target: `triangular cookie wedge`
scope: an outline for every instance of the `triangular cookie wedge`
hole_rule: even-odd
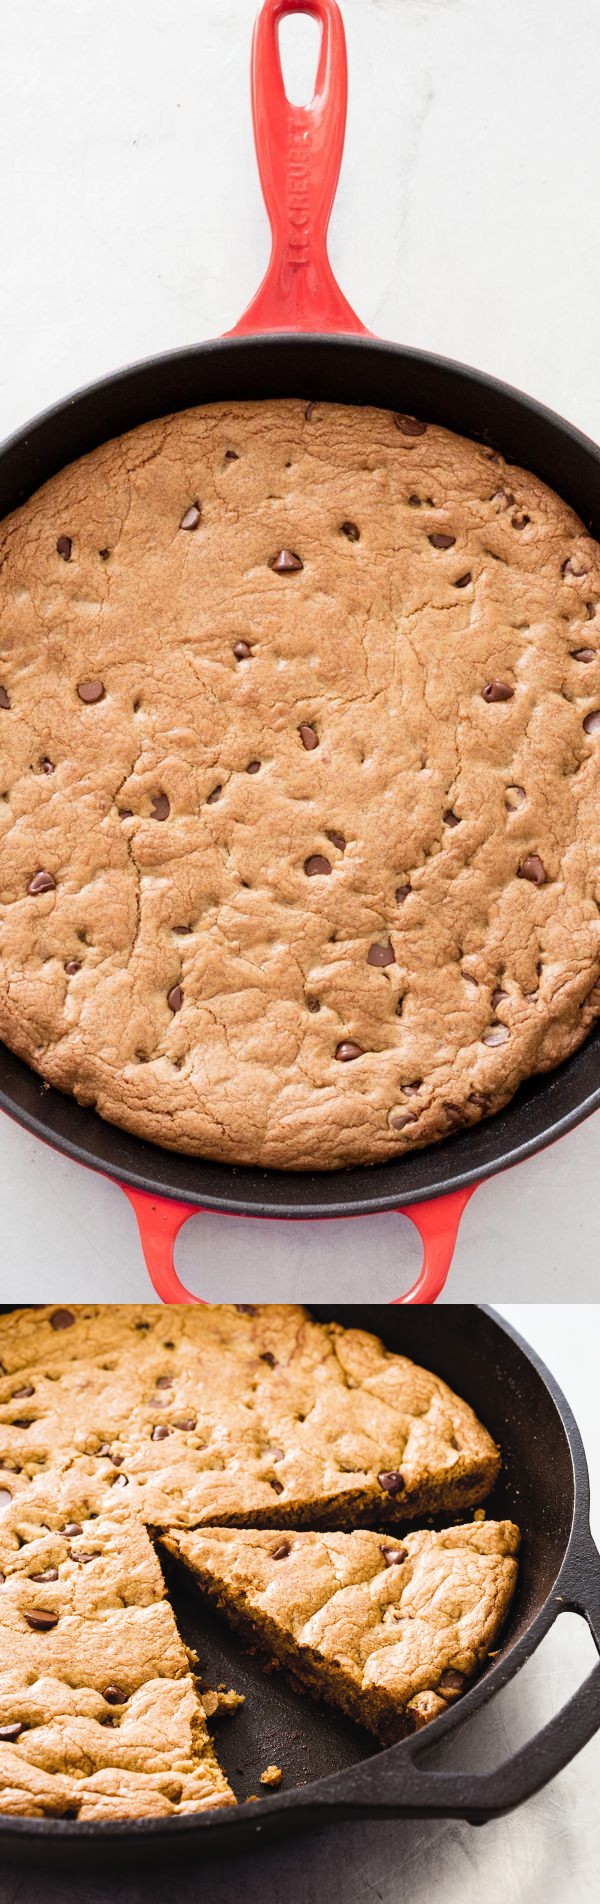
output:
[[[511,1522],[483,1521],[438,1531],[413,1531],[401,1539],[362,1529],[347,1533],[206,1528],[192,1532],[173,1531],[162,1538],[167,1549],[193,1571],[200,1588],[233,1625],[291,1671],[305,1685],[372,1731],[387,1744],[440,1714],[463,1690],[497,1638],[516,1586],[519,1531]]]

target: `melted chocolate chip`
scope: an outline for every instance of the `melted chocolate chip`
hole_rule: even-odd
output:
[[[155,1386],[158,1390],[171,1388],[173,1385],[173,1379],[169,1376],[165,1375],[157,1378],[156,1381]]]
[[[170,811],[170,802],[164,790],[152,796],[152,808],[151,817],[156,821],[162,822],[168,818]]]
[[[307,751],[311,751],[317,748],[319,744],[319,738],[314,728],[310,725],[306,723],[301,723],[298,730],[303,746]]]
[[[173,1419],[173,1425],[175,1428],[185,1432],[190,1432],[194,1430],[196,1426],[196,1421],[195,1417],[189,1416],[184,1416]]]
[[[392,1497],[405,1492],[406,1484],[400,1470],[388,1470],[379,1472],[377,1479],[382,1489]]]
[[[360,539],[360,532],[357,526],[354,522],[347,520],[340,525],[340,532],[346,536],[349,541],[357,543]]]
[[[98,702],[105,696],[105,688],[103,683],[100,679],[92,678],[94,679],[84,680],[77,684],[77,694],[81,701],[86,704],[93,704]]]
[[[520,514],[516,514],[511,517],[511,526],[516,530],[522,530],[530,523],[530,516],[524,512]]]
[[[38,1609],[40,1610],[29,1612],[25,1612],[24,1617],[28,1625],[34,1630],[47,1631],[55,1627],[58,1623],[58,1614],[46,1609]]]
[[[11,705],[10,697],[6,689],[3,685],[0,685],[0,708],[9,709]]]
[[[403,904],[411,891],[411,888],[409,884],[405,884],[396,888],[395,896],[397,904]]]
[[[499,1003],[506,999],[509,995],[505,990],[500,987],[497,987],[492,994],[491,1001],[492,1007],[494,1010],[498,1008]]]
[[[272,1552],[272,1558],[276,1560],[282,1559],[288,1556],[291,1550],[290,1541],[284,1538]]]
[[[56,881],[54,875],[45,870],[39,870],[32,878],[27,888],[28,894],[35,896],[55,889],[56,885]]]
[[[439,550],[447,550],[455,545],[456,537],[450,534],[439,532],[434,532],[429,535],[428,539],[432,547]]]
[[[58,1571],[55,1567],[50,1567],[45,1570],[40,1572],[34,1572],[29,1575],[29,1578],[36,1583],[46,1583],[56,1581],[59,1577]]]
[[[175,984],[169,991],[167,995],[167,1002],[171,1010],[174,1014],[179,1012],[182,1007],[184,995],[183,990],[180,984]]]
[[[400,1111],[391,1113],[388,1120],[390,1127],[396,1130],[400,1131],[418,1120],[414,1113]]]
[[[442,1674],[438,1684],[438,1690],[443,1696],[447,1696],[453,1693],[458,1694],[462,1692],[466,1682],[466,1675],[459,1671],[452,1669],[446,1669]]]
[[[81,1524],[73,1521],[66,1524],[62,1530],[62,1533],[70,1538],[75,1538],[83,1534],[83,1528]]]
[[[233,653],[236,659],[240,660],[249,658],[251,654],[251,648],[247,642],[240,640],[233,645]]]
[[[378,943],[376,942],[371,945],[367,954],[367,962],[372,966],[378,968],[384,968],[396,962],[393,948],[389,939],[384,943]]]
[[[19,1722],[6,1725],[0,1725],[0,1742],[5,1742],[10,1743],[16,1741],[24,1730],[23,1724]]]
[[[186,510],[180,522],[180,529],[187,531],[191,531],[196,530],[199,525],[201,518],[201,510],[199,505],[196,501]]]
[[[571,657],[577,660],[581,663],[587,664],[593,662],[597,657],[597,651],[590,648],[582,647],[571,651],[570,652]]]
[[[287,549],[282,549],[269,559],[269,566],[276,574],[290,574],[302,570],[304,565],[300,557],[294,552]]]
[[[584,731],[589,735],[594,735],[600,731],[600,709],[591,712],[584,718],[583,725]]]
[[[346,847],[346,838],[340,833],[333,830],[328,830],[325,836],[337,847],[340,852],[344,852]]]
[[[105,1701],[111,1705],[118,1705],[126,1702],[128,1695],[118,1684],[111,1683],[103,1689],[103,1697]]]
[[[332,871],[332,866],[328,859],[321,855],[317,855],[310,856],[304,863],[304,871],[307,877],[330,875]]]
[[[335,1052],[335,1057],[338,1061],[345,1062],[353,1061],[363,1055],[363,1049],[355,1042],[348,1040],[343,1040],[337,1046]]]
[[[65,972],[68,976],[75,975],[81,968],[81,962],[74,959],[66,962],[64,967]]]
[[[517,876],[541,887],[546,881],[547,875],[542,859],[536,854],[530,854],[524,859],[517,870]]]
[[[68,535],[62,534],[57,538],[56,549],[57,553],[66,561],[70,561],[72,550],[72,538]]]
[[[254,775],[260,771],[261,763],[259,760],[253,760],[248,763],[246,770],[248,774]]]
[[[514,688],[507,684],[493,678],[482,690],[482,698],[488,703],[496,703],[509,701],[514,695]]]
[[[71,1558],[81,1565],[85,1565],[91,1563],[95,1558],[100,1557],[101,1550],[69,1550]]]
[[[151,1441],[161,1441],[168,1437],[169,1433],[169,1429],[164,1425],[157,1424],[153,1427],[151,1435]]]
[[[49,1319],[51,1328],[56,1331],[61,1331],[74,1325],[76,1319],[73,1313],[69,1310],[65,1308],[58,1308],[52,1314]]]
[[[407,1558],[408,1550],[401,1546],[394,1548],[382,1548],[382,1553],[386,1567],[390,1567],[401,1564]]]
[[[397,428],[405,435],[409,437],[417,437],[422,435],[426,432],[427,424],[413,417],[399,413],[394,415],[394,421]]]
[[[460,817],[451,808],[447,808],[443,814],[444,823],[451,828],[458,826],[461,822]]]

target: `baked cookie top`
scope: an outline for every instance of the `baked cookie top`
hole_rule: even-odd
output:
[[[573,1052],[600,1010],[600,663],[600,551],[569,508],[537,480],[476,443],[387,411],[284,400],[204,407],[148,424],[64,470],[0,527],[0,1035],[44,1077],[115,1123],[173,1149],[241,1163],[314,1170],[387,1158],[500,1108],[522,1080]]]
[[[193,1570],[199,1584],[227,1617],[321,1692],[386,1741],[418,1727],[444,1711],[462,1691],[495,1640],[504,1621],[516,1585],[519,1530],[512,1522],[476,1522],[443,1530],[410,1532],[400,1541],[368,1531],[285,1534],[215,1528],[165,1536],[165,1546]]]
[[[303,1308],[291,1305],[182,1307],[87,1305],[18,1311],[0,1321],[0,1509],[52,1470],[67,1490],[82,1491],[95,1511],[127,1518],[138,1515],[156,1528],[226,1522],[281,1526],[283,1521],[341,1525],[407,1519],[421,1512],[462,1509],[486,1498],[500,1469],[499,1450],[470,1407],[434,1374],[391,1352],[365,1331],[314,1322]]]

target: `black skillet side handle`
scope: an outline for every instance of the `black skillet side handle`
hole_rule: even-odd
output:
[[[456,1816],[478,1825],[509,1812],[540,1791],[571,1761],[600,1728],[600,1662],[555,1716],[510,1758],[488,1773],[454,1773],[429,1769],[419,1762],[427,1747],[428,1726],[401,1745],[402,1767],[393,1749],[382,1759],[373,1759],[358,1767],[350,1795],[345,1785],[344,1802],[350,1797],[352,1804],[365,1814],[404,1816]],[[574,1611],[585,1618],[600,1656],[600,1556],[587,1527],[574,1535],[548,1607],[541,1640],[562,1611]],[[525,1645],[520,1663],[524,1663],[531,1649]]]

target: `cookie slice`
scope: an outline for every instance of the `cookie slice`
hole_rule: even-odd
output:
[[[390,1743],[442,1713],[463,1690],[499,1634],[516,1585],[519,1531],[513,1523],[482,1521],[443,1530],[411,1532],[402,1540],[361,1529],[350,1533],[268,1532],[212,1528],[163,1536],[167,1549],[192,1570],[199,1587],[234,1626],[292,1672],[303,1684],[373,1732],[384,1743]]]
[[[59,1491],[37,1487],[0,1517],[0,1813],[71,1816],[86,1819],[171,1814],[236,1802],[216,1759],[203,1708],[165,1591],[160,1566],[144,1526],[91,1515],[83,1497],[75,1519],[72,1497],[67,1512]]]

